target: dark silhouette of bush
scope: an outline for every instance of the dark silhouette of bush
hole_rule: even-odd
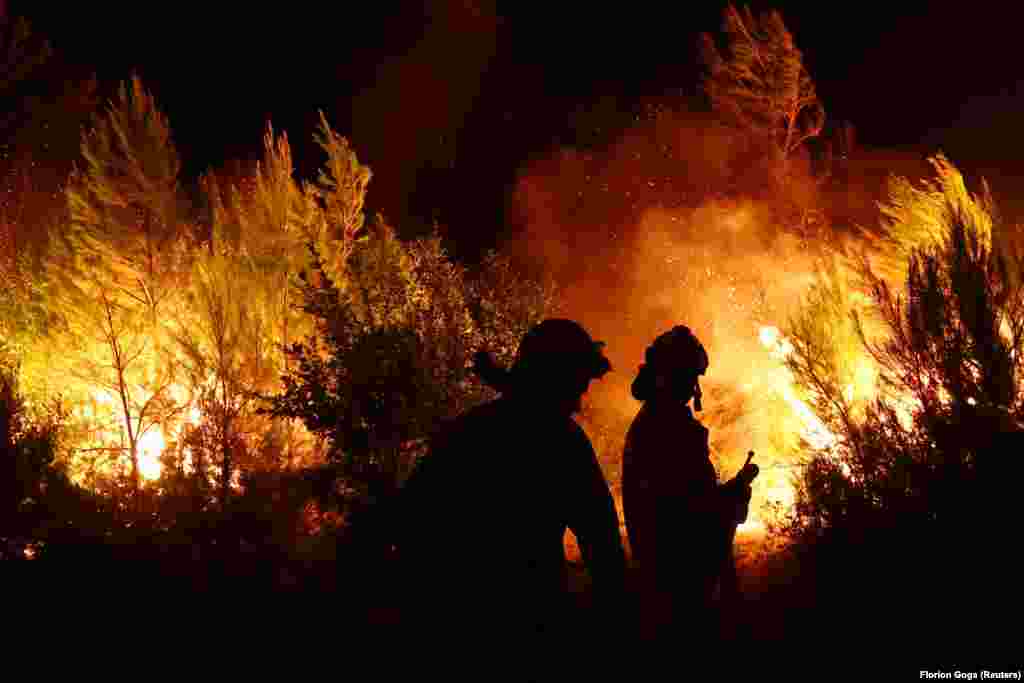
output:
[[[311,245],[313,270],[301,276],[301,307],[316,320],[316,335],[289,348],[292,366],[283,379],[284,391],[270,398],[266,412],[276,417],[297,418],[325,443],[331,471],[336,479],[340,511],[355,543],[366,544],[385,535],[387,505],[407,477],[435,425],[490,397],[491,393],[471,372],[473,354],[481,349],[494,352],[505,361],[511,358],[523,333],[543,316],[550,304],[550,293],[536,283],[516,277],[507,261],[492,255],[477,273],[470,273],[450,261],[436,238],[403,243],[379,216],[366,238],[354,245],[342,272],[333,280],[315,246]],[[389,545],[384,541],[375,551],[361,544],[362,552],[386,555]]]

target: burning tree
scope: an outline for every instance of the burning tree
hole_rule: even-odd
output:
[[[254,172],[242,182],[226,185],[218,182],[213,173],[206,174],[202,181],[206,197],[213,209],[208,249],[211,259],[226,259],[225,265],[233,274],[221,282],[231,287],[230,279],[248,283],[249,292],[235,291],[228,299],[240,297],[248,302],[256,346],[244,350],[248,360],[246,367],[260,376],[248,376],[242,386],[250,394],[272,390],[290,360],[284,351],[294,338],[301,338],[312,330],[309,318],[294,304],[292,280],[308,264],[307,241],[323,213],[317,203],[313,186],[301,187],[295,178],[290,146],[285,135],[276,136],[269,122],[264,137],[264,155]],[[293,460],[297,457],[296,439],[290,422],[271,425],[253,415],[245,420],[252,429],[262,429],[275,440],[272,450],[285,450],[271,455]],[[219,433],[224,430],[206,425]],[[214,412],[222,412],[223,405]]]
[[[748,147],[745,161],[734,169],[732,182],[753,189],[770,202],[777,215],[774,221],[787,226],[802,237],[820,236],[831,227],[816,199],[823,178],[812,179],[810,165],[794,164],[795,159],[810,161],[805,149],[807,142],[821,134],[825,121],[825,112],[801,53],[777,10],[755,16],[748,6],[740,10],[730,4],[724,14],[725,47],[720,51],[711,35],[703,34],[701,46],[706,72],[703,85],[713,111],[727,124],[740,132],[740,138]]]
[[[728,120],[769,140],[783,166],[806,141],[820,134],[825,120],[824,108],[817,95],[814,83],[804,64],[802,55],[777,11],[766,12],[756,18],[748,6],[741,11],[730,4],[725,10],[723,27],[727,42],[725,51],[719,50],[710,34],[702,34],[702,53],[708,72],[704,82],[704,87],[714,109]]]
[[[260,278],[236,252],[220,251],[196,256],[187,303],[179,316],[174,336],[182,351],[191,391],[198,401],[200,422],[186,427],[181,444],[190,451],[196,483],[206,482],[208,465],[213,464],[219,468],[219,495],[222,507],[227,505],[234,471],[246,449],[244,422],[255,413],[255,390],[272,385],[276,368],[271,362],[273,349],[268,347],[264,313],[268,307],[266,299],[260,296]],[[215,456],[216,462],[209,463],[205,456]]]
[[[822,258],[815,280],[789,324],[787,340],[790,346],[784,355],[784,359],[826,431],[813,445],[823,449],[835,445],[832,435],[847,433],[854,429],[863,412],[857,412],[874,391],[874,374],[862,347],[852,311],[863,312],[867,301],[856,298],[857,291],[841,261],[835,257]]]
[[[344,263],[363,226],[363,211],[370,170],[359,162],[346,139],[333,130],[321,111],[320,126],[314,138],[328,156],[316,182],[301,185],[295,180],[290,146],[285,135],[276,137],[269,123],[264,139],[264,156],[251,178],[251,189],[243,190],[238,184],[223,188],[212,173],[205,175],[202,184],[213,211],[213,232],[209,246],[211,251],[227,248],[240,254],[261,274],[265,285],[279,297],[272,315],[280,327],[275,340],[285,349],[293,340],[311,333],[310,325],[303,326],[303,314],[291,299],[293,278],[310,265],[307,246],[311,240],[323,258],[327,271],[336,281],[341,282]],[[281,362],[287,363],[286,353]]]
[[[939,545],[973,549],[1006,514],[1009,473],[1020,469],[1012,442],[1021,431],[1024,327],[1023,262],[1009,245],[1011,229],[994,214],[990,199],[967,194],[955,169],[939,158],[940,183],[920,192],[903,180],[883,212],[903,219],[885,226],[886,239],[910,248],[903,283],[894,287],[864,253],[850,268],[865,285],[868,299],[854,311],[847,291],[821,283],[790,327],[794,348],[788,363],[799,385],[811,395],[816,413],[834,430],[835,440],[810,458],[798,482],[797,504],[785,533],[808,547],[842,548],[867,541],[894,560],[928,552]],[[860,400],[857,412],[845,392],[849,378],[844,357],[868,361],[877,380],[877,396]]]
[[[303,187],[307,219],[301,223],[308,254],[299,288],[299,307],[314,324],[303,342],[286,345],[292,364],[284,368],[284,392],[271,400],[271,415],[301,419],[309,430],[327,442],[329,456],[352,486],[372,485],[379,496],[399,482],[415,442],[425,436],[436,420],[453,415],[481,398],[485,390],[468,375],[471,354],[484,345],[506,358],[512,354],[520,336],[541,315],[550,302],[550,293],[514,275],[509,261],[493,255],[486,259],[477,277],[470,277],[443,252],[439,236],[403,243],[381,215],[367,226],[363,210],[370,170],[358,162],[347,140],[332,130],[322,114],[317,140],[328,157],[316,183]]]
[[[5,292],[0,301],[0,364],[18,362],[24,357],[29,348],[42,337],[47,327],[47,315],[44,304],[45,283],[35,267],[29,254],[16,248],[4,239],[18,228],[6,222],[6,216],[0,214],[0,287]]]
[[[53,234],[47,261],[48,279],[55,292],[54,309],[63,321],[63,336],[69,363],[65,373],[91,389],[101,401],[113,399],[122,424],[125,444],[101,444],[100,449],[126,452],[130,457],[133,488],[140,484],[139,447],[146,434],[180,411],[169,391],[174,382],[174,369],[166,354],[166,331],[162,314],[169,313],[175,296],[181,289],[187,254],[178,186],[179,162],[166,120],[137,77],[122,86],[117,98],[81,141],[85,167],[74,169],[66,189],[71,224]]]
[[[116,100],[83,138],[81,149],[86,164],[72,173],[66,188],[72,226],[64,240],[71,262],[56,271],[64,288],[72,288],[71,278],[88,269],[93,271],[112,295],[143,311],[155,322],[159,319],[158,308],[179,289],[185,231],[179,189],[180,164],[166,119],[136,76],[121,87]]]
[[[299,314],[289,302],[290,291],[289,280],[306,264],[305,235],[312,220],[307,200],[295,179],[290,147],[285,135],[276,137],[269,122],[264,138],[264,154],[252,177],[252,192],[248,195],[235,186],[223,193],[210,173],[205,178],[206,189],[214,208],[213,227],[209,248],[211,252],[233,251],[248,261],[251,268],[261,276],[262,285],[267,291],[276,293],[278,299],[267,313],[279,328],[274,335],[282,344],[287,345],[290,337],[290,329],[296,325]]]
[[[322,210],[314,221],[310,223],[308,236],[319,248],[327,274],[337,282],[341,282],[348,257],[361,235],[365,221],[364,207],[367,189],[372,175],[370,169],[359,162],[347,139],[331,129],[322,111],[320,117],[320,127],[315,136],[317,142],[327,155],[326,163],[319,173],[317,183],[305,187],[307,194]]]
[[[879,206],[882,218],[877,229],[861,228],[868,240],[866,252],[876,273],[890,283],[905,282],[913,253],[923,247],[934,245],[948,239],[950,226],[960,216],[970,222],[982,243],[988,245],[992,239],[1008,239],[1014,237],[1009,230],[993,230],[994,221],[998,218],[998,212],[986,182],[981,180],[981,194],[973,194],[968,190],[964,177],[945,155],[940,153],[928,159],[936,174],[936,178],[924,180],[919,186],[902,176],[890,176],[887,185],[887,200]]]

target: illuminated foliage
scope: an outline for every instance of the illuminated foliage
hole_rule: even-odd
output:
[[[500,361],[510,366],[514,358],[520,340],[533,325],[544,317],[554,313],[557,302],[555,289],[551,283],[528,277],[524,277],[508,255],[493,251],[487,254],[479,266],[468,279],[466,301],[477,331],[479,343]]]
[[[276,137],[269,123],[264,139],[264,155],[249,183],[221,187],[212,173],[203,177],[203,184],[213,212],[212,250],[229,249],[241,254],[261,276],[256,284],[277,299],[272,316],[278,326],[273,343],[284,346],[310,333],[311,329],[290,297],[292,278],[309,265],[307,245],[311,240],[324,257],[327,271],[339,282],[345,282],[341,269],[363,225],[363,206],[370,170],[359,163],[346,140],[330,128],[323,113],[316,140],[328,156],[316,182],[301,186],[295,178],[290,146],[285,135]]]
[[[180,411],[170,391],[174,383],[174,366],[166,355],[166,331],[160,313],[170,313],[174,296],[181,291],[188,253],[184,226],[180,214],[178,175],[180,167],[166,120],[137,77],[122,85],[118,97],[96,121],[94,128],[83,136],[82,149],[85,165],[72,172],[66,191],[71,223],[54,232],[45,268],[53,291],[52,310],[62,322],[62,331],[53,338],[67,353],[62,369],[66,376],[112,400],[123,426],[123,442],[98,444],[96,453],[128,453],[135,489],[140,484],[139,445],[143,437]]]
[[[181,412],[182,408],[171,391],[175,383],[174,369],[156,347],[149,318],[141,312],[119,304],[106,294],[106,289],[97,288],[97,299],[90,305],[80,303],[76,308],[66,310],[64,316],[68,333],[64,340],[78,350],[70,359],[67,375],[104,396],[121,422],[123,429],[122,443],[112,442],[101,444],[98,451],[114,455],[125,452],[130,457],[132,483],[137,489],[140,483],[140,444],[145,435],[171,420]]]
[[[386,496],[409,471],[422,440],[441,419],[452,416],[489,396],[486,389],[469,373],[473,353],[485,347],[502,355],[514,353],[523,329],[543,318],[551,300],[544,290],[526,281],[513,282],[507,262],[493,256],[473,280],[442,251],[438,237],[404,244],[380,217],[369,228],[368,239],[356,243],[348,258],[344,290],[333,283],[313,247],[316,269],[302,277],[303,308],[317,320],[317,334],[291,349],[295,364],[284,380],[284,391],[271,400],[270,412],[276,416],[297,418],[329,444],[329,458],[338,465],[357,501],[359,495]]]
[[[0,364],[20,362],[28,351],[41,339],[46,330],[47,314],[44,301],[45,283],[35,270],[30,255],[23,253],[0,255],[0,287],[5,293],[0,299]]]
[[[282,350],[314,332],[313,320],[294,300],[295,275],[310,267],[308,244],[312,242],[325,257],[325,270],[343,284],[347,281],[343,270],[346,259],[363,226],[363,206],[370,170],[359,163],[346,140],[331,129],[322,113],[316,139],[327,156],[316,183],[299,184],[294,177],[290,146],[285,135],[276,137],[269,124],[264,139],[264,157],[251,177],[222,189],[211,173],[203,179],[213,212],[211,251],[231,255],[232,267],[249,288],[246,295],[254,312],[258,309],[258,331],[262,369],[273,368],[274,379],[287,370],[291,359]],[[294,424],[289,420],[276,420],[271,424],[264,420],[259,426],[267,436],[260,447],[268,452],[284,449],[280,455],[293,462],[300,454]],[[265,381],[249,377],[245,386],[254,392],[271,389]]]
[[[815,280],[789,323],[786,334],[794,349],[786,357],[786,364],[796,379],[798,387],[805,392],[814,411],[834,434],[848,432],[853,426],[859,409],[870,398],[874,387],[873,377],[865,374],[868,362],[851,312],[856,305],[852,294],[856,291],[849,272],[835,256],[822,261]]]
[[[1021,263],[1014,253],[1008,253],[991,241],[992,217],[986,214],[982,218],[950,203],[945,209],[949,220],[946,235],[938,242],[915,250],[910,254],[904,298],[894,293],[886,281],[867,269],[876,304],[890,334],[888,339],[867,345],[880,367],[885,384],[909,392],[921,406],[921,415],[929,425],[946,416],[957,416],[970,406],[999,409],[1016,415],[1020,413],[1021,352],[1024,348],[1024,291],[1021,279]]]
[[[300,336],[309,330],[296,327],[302,324],[301,315],[291,303],[290,279],[305,265],[305,242],[306,226],[310,220],[307,200],[293,176],[293,167],[290,148],[285,135],[276,138],[269,123],[264,138],[264,155],[252,178],[251,188],[244,191],[237,185],[227,189],[225,201],[211,174],[207,176],[207,189],[214,208],[210,252],[237,254],[239,267],[243,265],[253,289],[251,295],[262,303],[264,328],[260,333],[270,346],[285,347],[293,335]],[[286,360],[283,356],[278,360],[282,367]]]
[[[331,129],[322,111],[320,117],[320,127],[314,138],[327,155],[327,160],[318,177],[317,183],[306,188],[308,193],[321,203],[322,211],[318,220],[312,222],[309,236],[318,247],[324,260],[326,272],[338,282],[350,252],[363,229],[365,218],[363,210],[368,184],[371,178],[370,169],[359,163],[347,140]]]
[[[238,509],[254,476],[312,462],[325,454],[341,466],[348,499],[388,492],[414,457],[421,439],[439,422],[492,395],[468,372],[473,352],[484,348],[509,361],[523,332],[547,312],[552,293],[519,276],[509,259],[493,254],[471,273],[449,260],[438,236],[403,243],[383,218],[367,222],[363,209],[371,171],[360,164],[347,140],[331,129],[323,113],[316,138],[327,158],[317,181],[303,184],[296,180],[288,140],[267,125],[263,157],[252,173],[229,183],[208,173],[201,182],[210,225],[194,225],[179,183],[180,166],[167,120],[138,78],[131,79],[81,136],[82,160],[65,183],[63,213],[48,227],[51,243],[38,273],[16,248],[4,263],[3,282],[18,294],[0,302],[5,358],[45,366],[48,381],[72,408],[62,429],[74,488],[107,512],[88,533],[132,547],[136,530],[162,534],[193,513],[212,514],[211,502],[218,499],[225,511]],[[256,412],[258,396],[281,391],[285,391],[272,414]]]
[[[158,306],[177,289],[183,251],[181,241],[185,233],[181,215],[179,180],[180,164],[166,119],[137,77],[121,86],[117,99],[95,123],[94,128],[84,135],[81,150],[86,165],[74,170],[66,186],[71,225],[62,237],[64,262],[55,272],[63,289],[74,290],[77,282],[97,280],[121,303],[141,306],[156,321]]]
[[[896,287],[863,255],[856,271],[871,293],[867,305],[851,308],[851,296],[835,287],[835,280],[821,278],[791,327],[795,349],[790,364],[799,385],[811,395],[817,414],[834,428],[837,439],[834,450],[813,454],[799,480],[797,504],[787,532],[802,539],[825,535],[879,534],[888,529],[930,529],[939,536],[959,526],[973,503],[987,496],[978,486],[980,462],[997,472],[1011,456],[999,444],[1004,435],[1019,432],[1022,417],[1021,352],[1024,341],[1024,292],[1021,283],[1022,262],[1004,237],[1010,230],[994,212],[994,205],[969,196],[956,169],[939,158],[940,181],[919,192],[903,179],[894,183],[893,203],[902,221],[890,225],[892,241],[901,240],[908,254],[903,283]],[[876,393],[855,415],[843,394],[848,359],[868,359],[877,378]]]
[[[272,361],[273,350],[268,344],[266,319],[268,307],[266,300],[260,297],[260,274],[237,252],[219,251],[197,254],[185,305],[179,315],[173,335],[180,349],[192,396],[201,417],[196,424],[185,426],[181,444],[190,451],[192,469],[198,482],[205,482],[207,465],[216,465],[219,470],[219,494],[222,504],[226,506],[235,469],[245,462],[247,432],[245,422],[251,415],[255,406],[255,391],[273,385],[276,368]]]
[[[948,226],[960,216],[970,221],[980,243],[989,247],[993,237],[993,221],[998,215],[986,182],[982,181],[982,194],[970,193],[961,172],[941,153],[927,159],[936,172],[936,179],[927,179],[916,186],[910,179],[899,176],[890,176],[887,186],[887,198],[878,204],[882,217],[878,230],[868,231],[875,240],[870,253],[875,271],[891,283],[905,283],[912,252],[949,239]]]
[[[766,12],[756,18],[748,6],[740,10],[730,4],[725,11],[723,29],[726,39],[726,49],[720,51],[709,34],[702,35],[702,53],[708,72],[704,82],[705,91],[713,107],[720,115],[746,129],[763,135],[772,141],[781,160],[785,161],[809,139],[820,134],[825,120],[824,108],[817,95],[814,84],[803,62],[802,54],[777,11]]]

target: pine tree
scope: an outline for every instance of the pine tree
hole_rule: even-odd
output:
[[[331,128],[324,114],[320,111],[320,126],[315,137],[316,141],[326,154],[327,159],[318,176],[317,184],[307,188],[323,207],[322,220],[312,224],[315,231],[309,235],[316,245],[325,262],[326,272],[337,282],[341,281],[341,270],[363,229],[365,221],[364,206],[368,185],[372,176],[370,169],[359,162],[348,141]]]
[[[238,251],[220,249],[216,252],[196,255],[187,302],[177,320],[173,335],[182,352],[184,365],[201,410],[201,424],[186,428],[185,441],[190,443],[196,480],[206,481],[206,464],[203,456],[213,456],[220,472],[219,483],[221,506],[227,506],[233,474],[241,466],[248,437],[245,421],[253,415],[256,391],[265,391],[275,384],[276,374],[266,333],[267,302],[259,296],[260,275]]]
[[[165,315],[171,314],[173,296],[180,291],[187,258],[186,230],[179,213],[178,177],[180,166],[167,121],[137,77],[120,87],[117,99],[83,136],[82,149],[85,164],[73,171],[66,187],[70,223],[53,232],[46,267],[53,293],[53,311],[64,323],[61,339],[68,354],[63,371],[87,387],[115,398],[125,443],[120,448],[130,455],[133,487],[140,487],[138,443],[145,433],[179,412],[170,394],[174,369],[166,347]]]
[[[868,238],[869,255],[877,274],[892,284],[906,282],[911,253],[922,248],[931,248],[949,238],[949,227],[962,214],[965,220],[969,220],[982,244],[988,247],[993,239],[993,222],[998,216],[994,201],[987,184],[983,181],[980,195],[969,192],[962,174],[946,156],[940,153],[928,158],[929,163],[935,170],[936,178],[924,180],[918,186],[906,177],[892,176],[888,179],[886,197],[879,205],[882,219],[876,229],[861,228]]]
[[[92,130],[84,134],[81,149],[85,164],[72,172],[66,188],[71,224],[61,238],[64,248],[64,266],[55,272],[64,288],[73,290],[80,276],[86,272],[93,272],[118,302],[143,308],[156,323],[160,304],[173,294],[180,282],[186,230],[182,220],[179,187],[180,162],[173,144],[168,122],[138,77],[121,85],[117,98],[96,121]]]
[[[802,54],[777,11],[766,12],[756,18],[748,6],[741,11],[731,4],[725,9],[723,27],[727,44],[725,50],[719,50],[710,34],[702,34],[702,54],[707,70],[704,88],[713,108],[723,117],[745,129],[770,139],[783,165],[808,140],[820,134],[825,120],[824,108],[817,95],[815,85],[803,61]]]
[[[211,172],[202,180],[212,209],[213,222],[209,252],[230,257],[241,272],[249,273],[252,286],[249,296],[254,303],[259,301],[261,326],[259,330],[261,353],[267,354],[263,362],[275,363],[277,374],[287,371],[290,359],[285,351],[295,339],[301,339],[313,331],[311,320],[295,305],[293,280],[308,264],[307,241],[324,221],[324,212],[313,185],[302,187],[295,179],[290,146],[286,134],[276,135],[269,121],[265,131],[263,157],[251,174],[234,183],[219,184]],[[295,458],[297,437],[291,421],[274,424],[269,430],[279,437],[287,459]]]
[[[248,202],[237,189],[233,190],[233,209],[240,228],[239,247],[263,276],[263,285],[276,294],[272,317],[278,327],[274,336],[279,347],[286,347],[294,335],[301,334],[306,330],[294,329],[299,322],[296,309],[291,302],[290,281],[305,264],[304,223],[310,219],[304,195],[294,177],[292,157],[286,134],[275,138],[273,127],[268,123],[264,139],[264,156],[255,173],[253,194]],[[282,367],[287,364],[287,357],[281,356]]]
[[[363,208],[370,170],[359,164],[346,139],[332,131],[322,111],[316,140],[328,156],[316,183],[301,185],[295,180],[290,146],[286,135],[276,136],[269,122],[265,133],[263,158],[247,186],[220,187],[211,173],[206,175],[204,183],[214,214],[213,250],[219,241],[245,255],[264,276],[264,284],[279,297],[276,318],[279,322],[275,344],[286,347],[312,330],[302,326],[303,318],[290,298],[293,278],[309,266],[307,243],[314,243],[325,262],[325,267],[337,283],[345,283],[344,266],[349,252],[363,227]]]

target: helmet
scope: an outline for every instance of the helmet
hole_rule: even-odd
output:
[[[595,342],[582,326],[573,321],[565,319],[547,319],[532,327],[521,342],[513,368],[513,373],[541,371],[546,372],[571,372],[584,374],[588,379],[598,379],[611,370],[610,363],[603,353],[604,342]]]
[[[631,388],[632,395],[638,400],[645,401],[654,397],[661,387],[670,385],[679,386],[680,375],[691,377],[695,380],[706,372],[708,365],[708,356],[703,346],[686,326],[678,326],[659,336],[645,351],[645,362],[640,368]],[[693,381],[694,408],[698,411],[702,409],[699,382]],[[689,388],[689,380],[683,383]]]
[[[708,356],[704,347],[688,327],[680,325],[661,335],[647,349],[645,353],[645,361],[650,368],[661,375],[681,371],[691,371],[696,376],[705,374],[709,364]]]

